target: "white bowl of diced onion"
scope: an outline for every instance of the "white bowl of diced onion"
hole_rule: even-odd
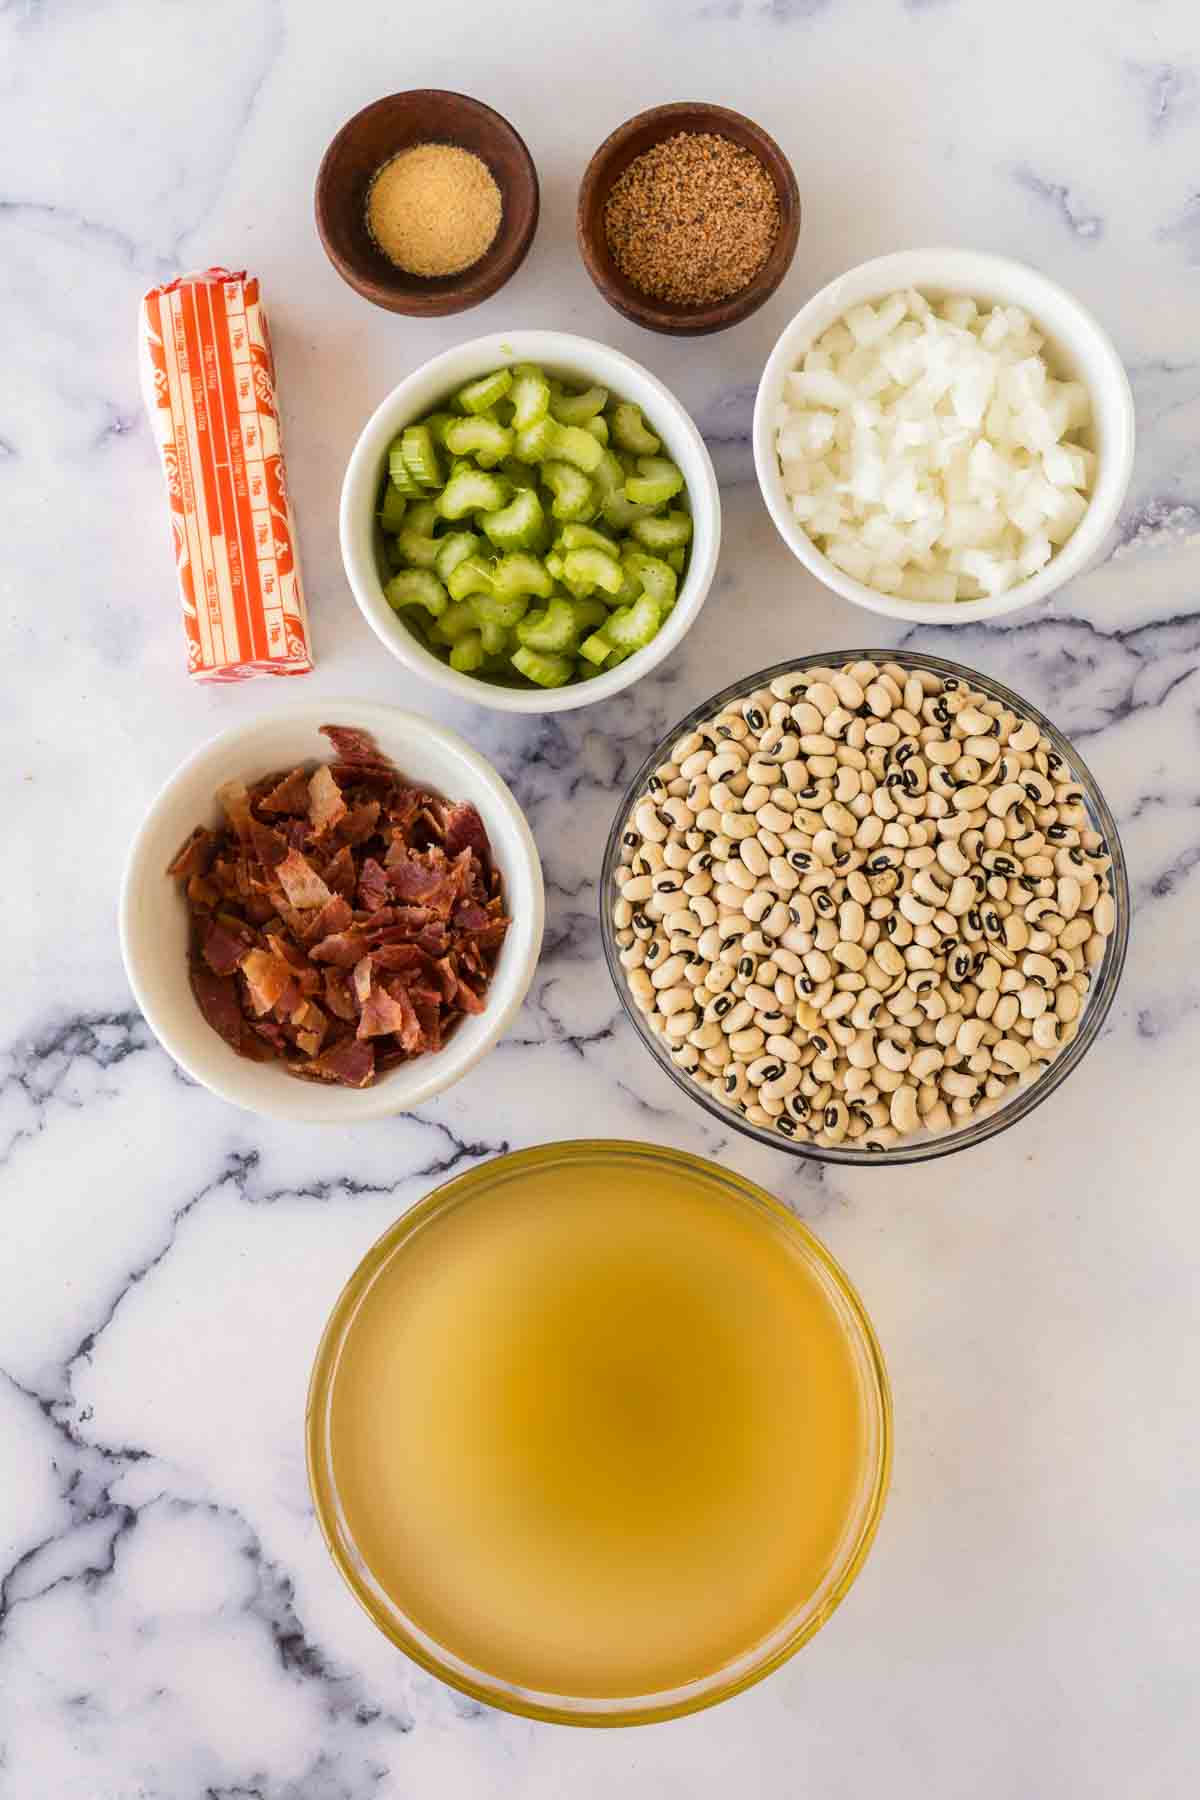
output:
[[[754,410],[753,445],[759,483],[772,518],[789,548],[827,587],[873,612],[919,623],[965,623],[1009,614],[1046,596],[1092,563],[1117,519],[1131,477],[1135,413],[1127,374],[1108,335],[1085,307],[1045,275],[1012,260],[975,251],[937,248],[893,253],[853,268],[816,294],[783,331],[764,369]]]

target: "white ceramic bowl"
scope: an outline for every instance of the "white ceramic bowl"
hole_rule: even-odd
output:
[[[222,1098],[265,1116],[300,1121],[346,1124],[407,1111],[450,1087],[501,1038],[518,1011],[533,975],[542,939],[544,900],[539,858],[529,826],[506,784],[457,734],[416,714],[360,701],[303,700],[224,732],[200,748],[176,771],[153,801],[130,849],[119,904],[119,930],[125,965],[136,1002],[158,1039],[187,1073]],[[215,794],[222,783],[238,776],[249,784],[269,773],[333,755],[318,727],[327,721],[366,728],[404,774],[452,799],[474,802],[488,831],[511,922],[482,1013],[462,1018],[442,1050],[403,1064],[363,1091],[327,1086],[290,1076],[276,1063],[255,1063],[238,1056],[203,1019],[188,982],[188,913],[178,885],[164,871],[195,825],[219,823]]]
[[[478,337],[429,360],[392,390],[372,415],[353,450],[343,483],[340,511],[340,539],[346,574],[361,611],[384,646],[409,668],[460,698],[510,712],[538,714],[571,709],[612,697],[653,668],[678,645],[698,614],[714,577],[720,538],[720,499],[712,462],[699,432],[680,402],[643,365],[596,341],[555,331],[525,330]],[[606,674],[553,690],[508,688],[458,672],[423,647],[389,607],[383,591],[382,543],[375,516],[389,445],[398,432],[467,382],[503,365],[526,361],[539,364],[555,375],[584,385],[601,384],[618,397],[636,402],[684,476],[695,525],[688,565],[675,607],[651,643]]]
[[[822,289],[795,316],[780,337],[766,365],[757,394],[753,425],[754,462],[763,496],[779,532],[798,559],[826,585],[849,600],[883,616],[920,623],[963,624],[1012,613],[1040,599],[1079,574],[1094,558],[1116,520],[1128,488],[1134,455],[1134,407],[1128,378],[1113,343],[1093,315],[1064,289],[1034,269],[1002,257],[968,250],[936,248],[898,252],[857,266]],[[932,300],[962,294],[982,302],[1018,305],[1028,311],[1046,342],[1046,354],[1056,376],[1084,382],[1091,396],[1093,420],[1083,440],[1097,455],[1096,477],[1088,508],[1073,534],[1039,573],[998,596],[954,603],[914,602],[876,591],[845,574],[819,550],[794,517],[784,488],[775,445],[775,417],[786,379],[807,349],[850,308],[913,287]]]

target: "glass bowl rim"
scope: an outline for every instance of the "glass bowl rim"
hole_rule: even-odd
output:
[[[810,653],[788,658],[740,678],[693,708],[659,739],[626,786],[606,839],[598,887],[601,936],[607,968],[623,1009],[638,1038],[675,1084],[714,1118],[764,1146],[788,1155],[848,1167],[906,1166],[943,1157],[980,1144],[1022,1120],[1049,1098],[1078,1066],[1099,1035],[1116,994],[1128,950],[1131,904],[1126,861],[1116,822],[1098,782],[1071,742],[1037,707],[993,677],[949,659],[912,650],[870,647]],[[860,660],[930,670],[976,687],[1037,724],[1064,760],[1083,791],[1083,800],[1105,841],[1111,860],[1109,878],[1117,919],[1080,1015],[1080,1028],[1071,1043],[1047,1065],[1045,1073],[993,1109],[960,1127],[875,1152],[814,1144],[756,1124],[711,1097],[676,1066],[644,1023],[620,965],[609,899],[623,829],[646,780],[680,736],[780,675],[816,668],[837,668]]]
[[[484,1703],[524,1717],[576,1726],[611,1727],[652,1723],[700,1711],[750,1687],[781,1665],[816,1634],[848,1594],[874,1542],[890,1483],[894,1433],[892,1397],[885,1360],[868,1311],[845,1270],[821,1240],[785,1204],[752,1180],[692,1152],[628,1139],[579,1138],[532,1146],[491,1158],[437,1186],[393,1221],[363,1254],[333,1303],[314,1357],[305,1410],[306,1463],[310,1492],[322,1537],[339,1574],[374,1625],[410,1658],[441,1680]],[[491,1186],[500,1163],[509,1171],[531,1164],[538,1168],[604,1156],[664,1163],[677,1170],[700,1170],[732,1199],[746,1203],[781,1229],[837,1297],[860,1374],[866,1424],[872,1436],[856,1513],[827,1580],[801,1611],[778,1628],[756,1661],[753,1650],[740,1658],[731,1677],[720,1671],[671,1691],[610,1701],[584,1700],[519,1688],[462,1663],[428,1637],[392,1603],[382,1604],[355,1565],[349,1531],[341,1528],[327,1432],[329,1406],[338,1360],[358,1306],[376,1278],[416,1231]]]

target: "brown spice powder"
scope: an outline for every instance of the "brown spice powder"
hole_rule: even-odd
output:
[[[468,268],[484,254],[494,239],[501,223],[502,203],[499,188],[484,162],[472,152],[450,144],[426,143],[404,151],[383,165],[373,178],[367,194],[367,223],[371,236],[391,262],[407,273],[424,277],[450,276]]]
[[[682,132],[654,146],[635,159],[613,185],[604,209],[607,242],[621,271],[643,294],[688,306],[724,301],[744,288],[764,264],[780,228],[780,212],[775,184],[759,159],[746,148],[716,134]]]

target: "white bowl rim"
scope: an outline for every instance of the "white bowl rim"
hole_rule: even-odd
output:
[[[504,1035],[523,1003],[537,967],[544,930],[545,896],[540,858],[530,826],[509,787],[489,762],[453,729],[407,709],[335,696],[329,699],[297,699],[220,731],[191,752],[158,789],[131,841],[122,877],[118,902],[118,935],[127,978],[138,1008],[160,1044],[189,1077],[219,1097],[259,1116],[304,1123],[346,1124],[389,1117],[412,1110],[451,1086],[480,1061]],[[477,1042],[464,1055],[453,1034],[442,1050],[403,1068],[428,1066],[428,1073],[411,1085],[395,1084],[387,1077],[367,1089],[350,1089],[301,1080],[278,1070],[278,1095],[269,1101],[249,1100],[234,1071],[228,1078],[195,1068],[185,1045],[152,1000],[141,977],[141,955],[133,915],[136,892],[149,873],[144,865],[150,837],[184,780],[244,741],[249,745],[259,727],[282,722],[308,727],[335,720],[340,713],[366,728],[418,732],[465,765],[477,787],[485,790],[512,831],[515,853],[524,866],[530,889],[528,911],[517,924],[525,940],[502,995],[493,980],[483,1018],[487,1022]],[[231,1072],[243,1060],[230,1048]]]
[[[704,439],[687,410],[667,386],[643,364],[601,341],[555,330],[528,328],[511,331],[498,330],[449,348],[411,370],[377,405],[355,442],[343,479],[339,510],[339,539],[346,577],[364,618],[388,652],[415,672],[461,699],[502,711],[535,715],[574,709],[613,697],[658,665],[686,635],[704,603],[715,575],[721,538],[721,502],[715,471]],[[367,568],[355,542],[363,490],[378,482],[379,440],[395,435],[404,396],[442,371],[478,357],[481,366],[524,361],[585,364],[598,356],[646,385],[689,447],[695,469],[685,472],[695,528],[686,576],[672,612],[649,645],[608,673],[553,690],[508,689],[458,672],[424,649],[399,623],[384,599],[372,558]],[[471,377],[461,374],[447,378],[447,388]]]
[[[752,429],[754,460],[762,497],[787,547],[822,583],[845,598],[881,616],[908,622],[954,626],[975,623],[1018,611],[1057,590],[1089,566],[1120,512],[1131,479],[1135,447],[1135,408],[1129,378],[1111,337],[1086,305],[1057,281],[1018,259],[958,246],[931,246],[891,252],[849,268],[814,293],[782,330],[763,370],[756,396]],[[1087,337],[1107,370],[1107,383],[1117,425],[1117,440],[1077,529],[1040,572],[997,596],[952,603],[911,601],[881,593],[847,575],[828,559],[790,514],[778,468],[771,415],[776,391],[794,364],[812,320],[827,310],[843,284],[876,277],[879,298],[898,286],[924,286],[986,297],[988,277],[1020,283],[1030,291],[1027,308],[1037,325],[1039,294],[1069,314],[1081,337]],[[930,273],[914,275],[911,264],[928,260]]]

